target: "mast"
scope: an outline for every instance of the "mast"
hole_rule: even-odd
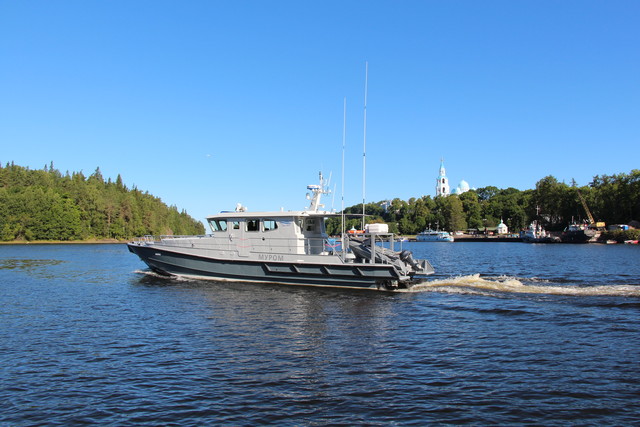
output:
[[[325,183],[324,178],[321,171],[319,173],[319,185],[314,184],[312,185],[308,185],[307,189],[311,191],[311,194],[307,193],[307,198],[311,201],[309,206],[306,210],[313,212],[318,212],[319,208],[325,207],[320,203],[322,194],[329,194],[331,191],[325,188]]]
[[[363,158],[363,174],[362,193],[363,197],[362,206],[362,230],[366,229],[365,228],[365,200],[366,178],[366,137],[367,105],[368,79],[368,63],[366,60],[365,65],[365,85],[364,108],[364,125]]]
[[[342,147],[342,164],[341,195],[341,250],[344,255],[345,252],[344,246],[345,224],[344,199],[344,195],[345,163],[345,156],[346,134],[346,97],[344,98],[343,117],[343,124]]]

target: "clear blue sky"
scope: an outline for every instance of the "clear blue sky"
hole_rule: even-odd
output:
[[[472,187],[533,188],[538,180],[551,174],[561,181],[588,184],[594,175],[625,173],[640,167],[640,1],[319,1],[0,1],[0,160],[38,169],[52,162],[61,172],[82,170],[87,177],[99,166],[105,178],[121,175],[126,184],[148,192],[200,219],[241,202],[253,210],[302,209],[307,184],[316,183],[318,170],[332,174],[337,190],[333,206],[340,209],[343,98],[347,98],[346,206],[362,200],[362,163],[365,60],[369,63],[367,122],[367,201],[433,195],[441,156],[453,188],[464,178]]]

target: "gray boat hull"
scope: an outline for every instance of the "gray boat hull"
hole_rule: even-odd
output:
[[[392,265],[378,264],[323,264],[238,260],[227,260],[198,256],[167,250],[157,245],[144,245],[128,243],[129,251],[137,255],[152,270],[160,274],[205,278],[226,281],[237,281],[332,287],[384,289],[409,288],[414,282],[399,281],[399,277]]]
[[[587,229],[589,230],[575,230],[567,231],[562,234],[561,239],[563,243],[587,243],[591,241],[595,241],[599,234],[594,230]]]

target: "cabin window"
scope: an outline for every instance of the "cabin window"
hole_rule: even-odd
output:
[[[228,230],[227,229],[227,220],[222,219],[220,220],[210,220],[209,223],[211,228],[213,232],[224,231]]]
[[[277,224],[275,220],[274,220],[267,219],[263,220],[263,229],[265,232],[270,231],[277,229]]]
[[[306,219],[304,223],[304,230],[307,231],[315,231],[316,225],[316,220],[314,219]]]
[[[249,232],[255,231],[259,231],[259,227],[260,221],[257,219],[250,219],[246,220],[246,231],[251,231]]]
[[[239,221],[236,221],[232,222],[232,228],[235,230],[239,230],[240,228],[240,223]]]

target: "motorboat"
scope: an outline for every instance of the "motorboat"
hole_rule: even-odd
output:
[[[127,244],[129,251],[137,255],[154,272],[164,275],[224,281],[235,281],[388,290],[408,289],[424,277],[435,272],[429,261],[414,259],[411,251],[394,249],[395,238],[386,224],[367,224],[362,233],[343,233],[337,238],[331,238],[326,234],[325,220],[342,214],[323,210],[320,201],[322,195],[329,193],[320,174],[320,185],[308,185],[310,206],[301,211],[250,212],[239,203],[234,211],[225,211],[206,218],[211,234],[192,236],[145,236]]]

